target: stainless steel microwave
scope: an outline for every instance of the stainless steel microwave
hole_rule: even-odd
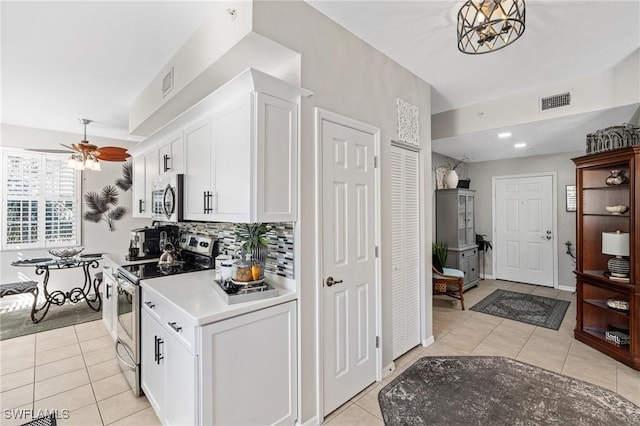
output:
[[[183,204],[184,174],[166,173],[157,178],[153,185],[152,196],[152,220],[166,222],[181,222],[183,219]]]

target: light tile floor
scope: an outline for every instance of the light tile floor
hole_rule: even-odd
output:
[[[9,426],[26,423],[39,413],[56,411],[59,425],[101,426],[106,425],[161,425],[145,396],[136,399],[119,369],[113,348],[114,344],[101,320],[77,325],[10,339],[0,342],[0,424]]]
[[[347,425],[383,425],[377,398],[378,391],[421,356],[456,355],[492,355],[509,357],[599,385],[614,391],[640,406],[640,373],[575,340],[572,333],[575,323],[575,295],[548,288],[501,281],[483,280],[478,287],[465,293],[466,311],[462,311],[458,301],[444,297],[435,297],[433,304],[434,344],[426,348],[418,346],[395,361],[396,370],[378,383],[374,383],[327,417],[324,422],[332,426]],[[60,425],[160,425],[146,398],[133,396],[119,370],[112,347],[113,343],[101,321],[83,324],[11,339],[0,342],[0,425],[17,425],[27,422],[28,418],[11,418],[14,413],[37,412],[41,410],[58,410]],[[533,326],[468,310],[472,306],[498,288],[565,299],[572,302],[558,331]]]
[[[352,425],[384,425],[377,398],[380,390],[421,356],[473,355],[505,356],[602,386],[618,393],[640,407],[640,373],[585,345],[573,338],[576,311],[574,294],[545,287],[493,280],[483,280],[478,287],[465,292],[465,311],[461,311],[459,301],[443,296],[435,296],[433,303],[433,328],[435,343],[426,348],[418,346],[396,360],[394,371],[380,382],[371,385],[324,419],[326,424],[331,426]],[[556,331],[468,310],[496,289],[505,289],[567,300],[571,302],[560,329]]]

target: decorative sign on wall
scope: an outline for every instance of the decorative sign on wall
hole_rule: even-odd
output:
[[[419,111],[418,106],[413,105],[397,97],[397,117],[398,139],[403,142],[418,146],[420,145],[419,140]]]

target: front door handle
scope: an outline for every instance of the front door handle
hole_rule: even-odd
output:
[[[326,280],[326,286],[329,287],[333,286],[334,284],[338,284],[343,282],[343,280],[334,280],[334,278],[330,276]]]

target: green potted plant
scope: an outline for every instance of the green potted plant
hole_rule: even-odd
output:
[[[485,251],[492,250],[492,246],[491,241],[486,239],[487,235],[485,234],[476,234],[476,243],[478,246],[478,250],[481,251]]]
[[[443,267],[446,263],[448,252],[448,244],[445,242],[441,242],[437,241],[432,243],[432,250]]]
[[[241,242],[241,248],[243,251],[251,253],[253,262],[260,265],[260,271],[259,275],[261,278],[264,274],[264,266],[266,259],[268,244],[266,236],[270,229],[267,224],[259,223],[255,223],[251,224],[246,224],[238,225],[235,232],[236,240]]]

